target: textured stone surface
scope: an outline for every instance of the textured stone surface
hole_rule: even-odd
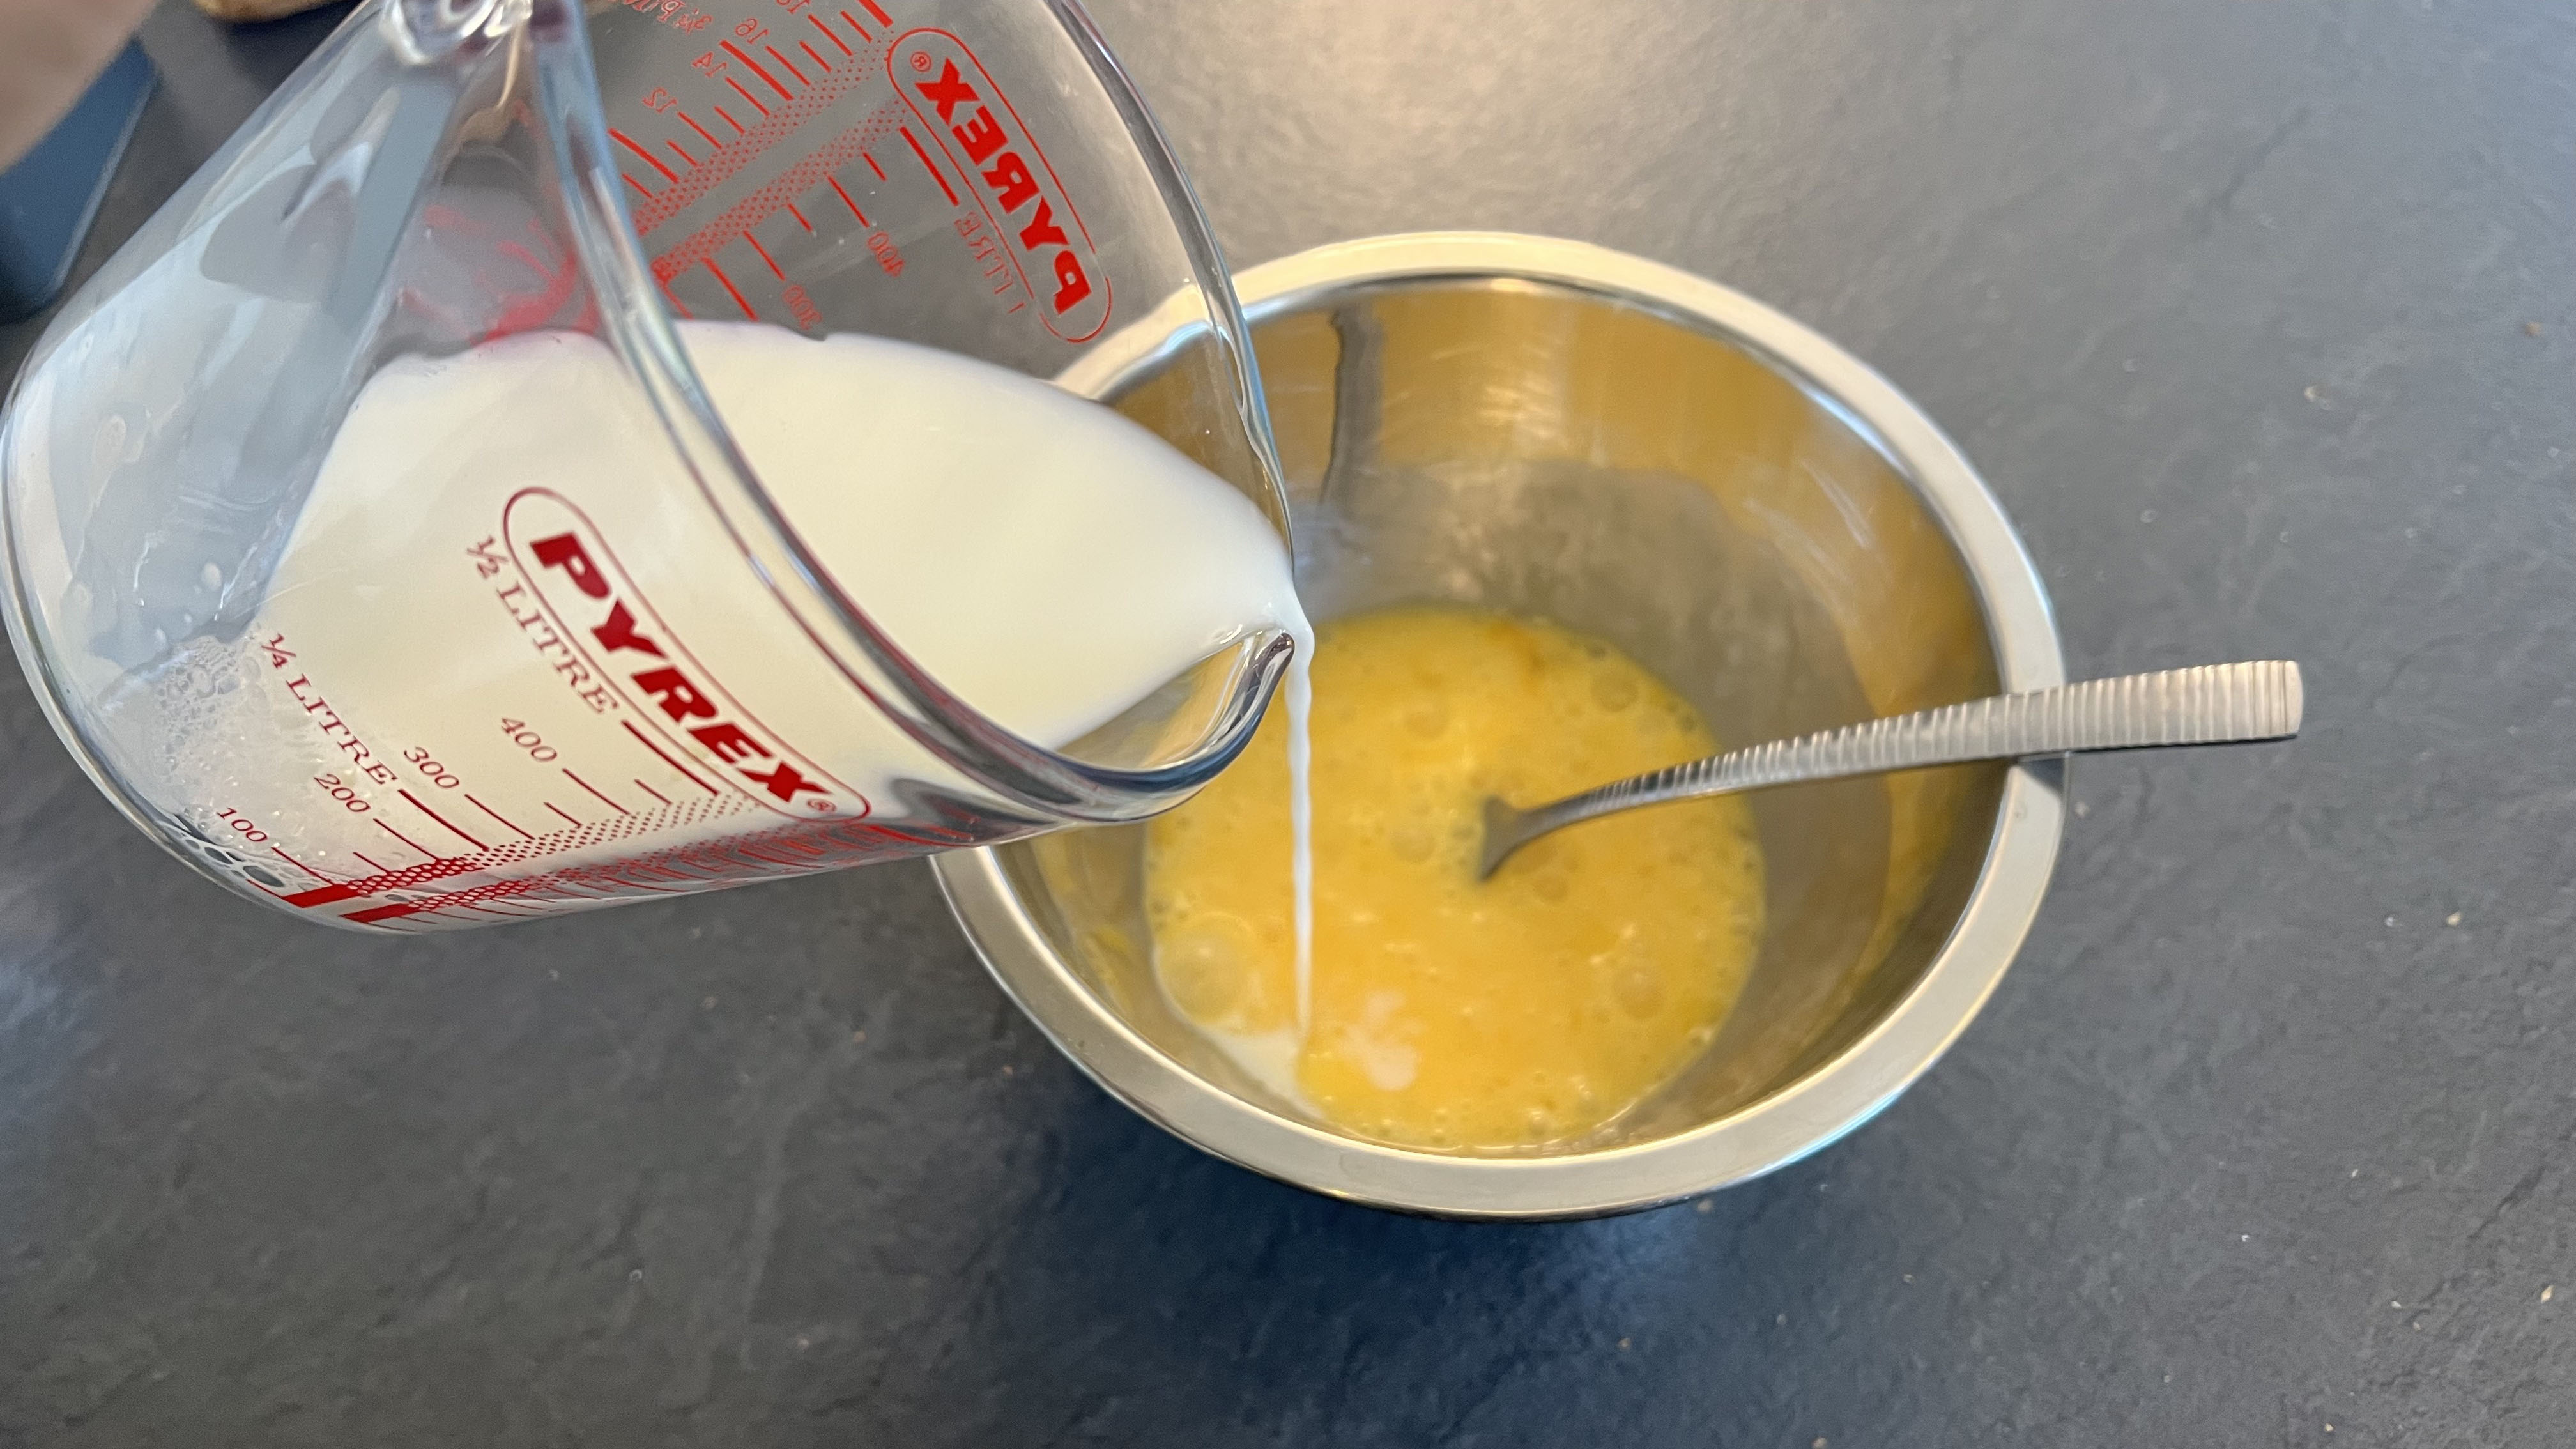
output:
[[[1201,1158],[1112,1104],[1062,1063],[984,979],[916,866],[429,941],[376,944],[299,926],[219,895],[126,828],[77,774],[11,673],[0,711],[0,1444],[1814,1444],[2562,1445],[2576,1439],[2575,1032],[2572,958],[2576,631],[2576,14],[2554,1],[1607,0],[1599,5],[1100,1],[1099,17],[1157,106],[1239,261],[1395,228],[1496,226],[1590,238],[1708,273],[1820,324],[1924,402],[1989,473],[2045,571],[2082,673],[2280,653],[2308,664],[2312,729],[2295,748],[2086,763],[2060,878],[2020,965],[1945,1063],[1874,1125],[1811,1162],[1698,1205],[1601,1224],[1509,1229],[1414,1222],[1316,1200]],[[171,81],[109,206],[106,240],[132,227],[322,31],[316,20],[233,37],[170,9],[150,34]]]

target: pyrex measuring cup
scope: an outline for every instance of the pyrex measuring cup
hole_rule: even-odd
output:
[[[376,0],[361,8],[60,315],[23,373],[1,436],[11,635],[57,729],[110,798],[170,849],[236,891],[311,919],[379,931],[466,926],[1006,839],[1066,824],[1132,820],[1184,798],[1243,746],[1292,645],[1277,629],[1251,629],[1109,725],[1058,751],[1018,739],[943,689],[855,605],[760,486],[696,377],[673,316],[887,335],[1054,377],[1146,311],[1179,318],[1179,389],[1159,394],[1158,427],[1285,527],[1275,465],[1239,316],[1198,207],[1140,102],[1071,0]],[[379,371],[542,330],[597,338],[626,394],[619,407],[566,414],[563,457],[645,437],[658,465],[608,486],[549,478],[540,459],[355,504],[315,479],[354,396]],[[975,588],[976,558],[956,558],[957,587]]]

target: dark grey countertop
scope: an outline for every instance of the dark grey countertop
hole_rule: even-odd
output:
[[[1601,1223],[1504,1229],[1413,1221],[1318,1200],[1206,1159],[1125,1112],[1060,1061],[986,979],[916,864],[434,940],[373,942],[302,926],[221,895],[119,821],[54,741],[12,669],[0,697],[0,1445],[688,1444],[2566,1445],[2576,1439],[2576,153],[2576,12],[2555,0],[1856,0],[1385,5],[1099,0],[1100,19],[1161,113],[1239,262],[1367,232],[1483,226],[1583,237],[1706,273],[1820,325],[1920,399],[1988,473],[2045,571],[2078,674],[2277,654],[2307,663],[2311,730],[2289,748],[2083,763],[2059,879],[2016,970],[1946,1061],[1872,1126],[1802,1165],[1692,1206]],[[139,220],[327,27],[311,20],[231,35],[166,9],[148,34],[168,82],[114,191],[92,259]]]

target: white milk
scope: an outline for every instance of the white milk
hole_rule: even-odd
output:
[[[175,778],[195,797],[189,823],[225,847],[208,860],[320,916],[396,930],[461,924],[858,862],[966,839],[903,808],[903,781],[974,790],[875,712],[735,555],[611,351],[587,335],[552,332],[509,337],[447,359],[397,361],[368,382],[343,423],[252,629],[232,646],[200,639],[111,708],[107,721],[121,765]],[[1290,706],[1300,736],[1310,639],[1283,545],[1255,505],[1137,425],[1050,385],[962,357],[874,338],[811,340],[758,324],[681,323],[681,334],[716,405],[780,511],[839,585],[943,685],[1024,738],[1059,747],[1112,719],[1208,654],[1266,627],[1299,638]]]
[[[687,322],[680,330],[720,412],[770,495],[829,572],[909,654],[952,691],[1026,739],[1061,747],[1111,719],[1201,658],[1257,627],[1305,628],[1282,546],[1258,507],[1145,430],[1106,408],[1019,374],[939,350],[854,335],[814,341],[758,324]]]

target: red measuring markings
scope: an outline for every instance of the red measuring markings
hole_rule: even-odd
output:
[[[684,892],[708,886],[810,873],[959,846],[993,843],[1027,833],[1028,827],[987,822],[917,822],[904,826],[853,819],[799,823],[642,851],[627,858],[559,867],[541,873],[432,892],[342,913],[344,919],[360,924],[383,924],[425,914],[486,909],[496,903],[536,906],[601,902],[636,893]],[[280,896],[285,903],[303,910],[359,902],[528,859],[530,847],[513,844],[476,857],[439,861]]]
[[[955,191],[949,184],[945,174],[939,165],[932,159],[909,127],[901,127],[898,132],[911,148],[925,170],[938,185],[953,207],[959,204]]]
[[[630,721],[620,720],[621,725],[643,746],[661,759],[675,771],[709,794],[719,794],[718,790],[676,759]]]
[[[611,860],[539,868],[531,873],[439,890],[440,883],[536,865],[548,857],[597,848],[664,829],[703,827],[752,808],[734,794],[673,803],[640,815],[619,816],[481,850],[392,869],[361,854],[375,874],[336,880],[299,865],[323,884],[300,892],[269,892],[291,907],[311,909],[358,904],[340,915],[357,924],[382,924],[412,917],[503,905],[537,909],[817,871],[936,849],[995,842],[1026,833],[1026,823],[993,820],[945,806],[935,795],[919,803],[930,817],[899,823],[851,818],[785,822],[772,827],[642,849]]]
[[[285,852],[282,848],[271,846],[270,851],[281,859],[313,878],[327,882],[332,878],[327,875],[307,865]]]
[[[513,496],[504,507],[503,538],[528,583],[564,638],[661,741],[708,776],[762,807],[798,819],[867,816],[871,802],[786,744],[721,687],[714,672],[685,647],[616,558],[600,531],[574,504],[548,489],[525,489]],[[624,808],[575,775],[574,781],[623,813]]]
[[[735,25],[733,34],[691,61],[692,81],[673,80],[672,85],[692,84],[715,90],[709,107],[738,131],[739,143],[725,146],[685,173],[668,178],[668,184],[641,185],[652,177],[635,177],[646,196],[631,212],[638,235],[648,236],[725,184],[771,148],[790,139],[811,120],[875,83],[869,66],[852,62],[866,59],[857,46],[838,66],[814,65],[809,72],[791,64],[769,27],[752,18]],[[631,125],[651,130],[666,112],[649,104],[644,115],[630,117]],[[726,108],[737,101],[759,119],[747,122]],[[848,29],[868,49],[876,48],[853,19]],[[831,25],[809,11],[807,19],[831,34]],[[638,146],[647,162],[659,159]]]
[[[747,319],[757,319],[757,314],[755,310],[711,257],[704,263],[735,303],[742,311]]]
[[[533,839],[533,835],[496,811],[468,791],[463,796],[478,809],[495,821],[510,830],[524,840]]]
[[[862,226],[870,225],[864,213],[843,187],[837,178],[827,177],[830,187],[839,197]]]
[[[899,112],[890,105],[811,150],[775,176],[729,206],[683,240],[652,258],[654,276],[664,283],[708,262],[774,215],[784,212],[808,233],[815,227],[795,199],[828,186],[838,171],[861,158],[872,144],[895,131]],[[709,165],[693,176],[713,170]]]
[[[398,841],[431,861],[436,862],[442,859],[436,853],[422,846],[385,821],[379,818],[375,822],[377,826]]]
[[[765,224],[783,211],[805,235],[825,234],[802,204],[840,205],[866,233],[878,231],[870,213],[906,204],[872,189],[929,180],[955,216],[953,228],[1007,311],[1028,310],[1067,343],[1086,343],[1106,330],[1113,308],[1109,280],[1080,209],[1021,110],[967,42],[952,31],[925,26],[896,34],[885,6],[864,1],[830,10],[803,0],[782,0],[783,14],[742,18],[633,109],[620,109],[612,133],[635,196],[631,214],[639,236],[657,240],[663,227],[687,215],[691,232],[652,256],[653,274],[678,314],[765,317],[809,330],[823,325],[824,310],[798,286],[804,242]],[[892,238],[878,232],[864,243],[887,277],[905,272]],[[899,136],[922,170],[905,176],[873,153]],[[767,155],[784,144],[793,156],[778,166]],[[712,285],[680,281],[703,266]],[[895,95],[874,92],[881,79]]]
[[[577,786],[608,806],[618,815],[629,815],[633,813],[617,801],[596,788],[568,767],[564,767],[561,772]]]
[[[773,75],[732,41],[724,41],[720,48],[746,66],[783,100],[794,100],[794,94]],[[771,55],[776,54],[773,48]]]
[[[508,841],[471,853],[432,858],[408,866],[390,867],[361,852],[350,852],[369,866],[373,874],[335,881],[318,888],[290,894],[270,891],[292,907],[310,909],[421,890],[458,877],[510,870],[558,855],[614,843],[630,836],[666,828],[684,828],[752,808],[738,796],[727,795],[655,810],[645,815],[622,815],[585,823],[548,804],[566,827],[544,835]],[[427,907],[418,899],[368,907],[350,916],[364,924],[411,914]]]
[[[645,148],[621,131],[613,127],[608,131],[613,139],[643,161],[666,179],[675,182],[679,179],[677,174]]]
[[[406,788],[398,788],[397,792],[406,801],[443,827],[450,833],[462,839],[478,851],[486,848],[481,841],[459,827],[415,796]]]

